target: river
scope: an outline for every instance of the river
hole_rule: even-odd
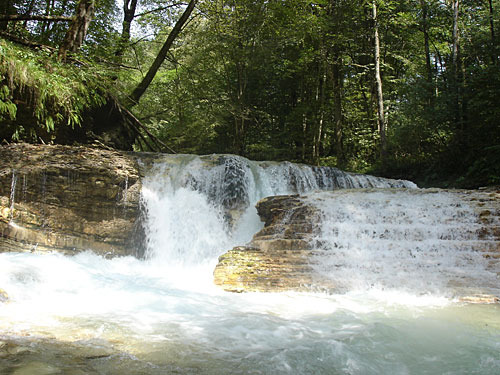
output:
[[[491,291],[498,292],[498,275],[488,270],[483,258],[477,251],[465,251],[459,246],[475,219],[473,211],[456,203],[450,195],[443,193],[429,195],[412,193],[414,185],[406,182],[406,189],[365,191],[347,190],[332,201],[319,201],[324,217],[319,237],[331,251],[318,262],[317,271],[329,276],[342,287],[331,293],[227,293],[213,285],[212,275],[218,256],[234,246],[246,243],[262,225],[253,206],[263,196],[337,188],[328,184],[333,175],[312,178],[310,167],[279,164],[259,165],[242,158],[228,157],[223,162],[209,168],[204,160],[194,157],[180,158],[176,165],[157,162],[144,181],[142,194],[147,240],[142,257],[103,258],[89,251],[70,257],[59,254],[0,253],[0,286],[8,292],[11,302],[0,304],[0,372],[9,374],[399,374],[500,374],[500,309],[498,304],[480,305],[460,302],[454,292],[465,275],[473,281],[486,278]],[[351,174],[348,188],[357,183],[382,188],[385,182]],[[445,221],[460,217],[458,225],[443,228]],[[443,246],[442,240],[454,243],[457,247]]]

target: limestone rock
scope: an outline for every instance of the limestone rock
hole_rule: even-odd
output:
[[[270,292],[316,290],[335,291],[335,285],[329,280],[319,275],[314,269],[314,265],[322,251],[321,243],[314,239],[316,224],[320,219],[319,210],[308,201],[297,195],[267,197],[258,203],[257,210],[265,226],[256,234],[248,245],[236,247],[221,256],[214,272],[214,282],[224,290],[234,292],[255,291]],[[488,260],[487,270],[496,273],[500,278],[500,191],[496,189],[471,191],[459,190],[447,190],[476,211],[479,227],[476,240],[470,240],[465,246],[480,253]],[[484,303],[499,303],[498,295],[463,297],[463,302]],[[438,189],[413,191],[413,194],[431,194],[443,191]],[[487,291],[489,288],[498,289],[498,285],[483,285]],[[333,198],[336,192],[331,192]]]
[[[500,303],[500,298],[496,296],[490,295],[486,295],[480,294],[482,295],[476,295],[460,297],[459,299],[461,302],[475,304],[491,304]]]
[[[315,251],[310,240],[313,233],[313,223],[319,220],[318,213],[315,208],[304,203],[298,195],[290,195],[264,198],[257,205],[257,210],[261,218],[265,223],[264,228],[255,235],[249,245],[236,247],[221,256],[214,272],[214,282],[225,290],[235,292],[252,291],[269,292],[292,290],[310,290],[320,285],[325,288],[333,287],[329,282],[313,272],[311,267],[310,260]]]
[[[13,371],[11,375],[43,375],[60,374],[63,372],[59,368],[47,363],[39,361],[34,361],[28,363]]]
[[[0,147],[0,159],[2,163],[0,167],[0,251],[59,251],[69,254],[90,249],[102,255],[120,255],[131,254],[135,252],[134,238],[139,210],[140,184],[139,168],[135,159],[131,154],[87,147],[53,146],[16,144]]]

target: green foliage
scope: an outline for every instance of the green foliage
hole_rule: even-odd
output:
[[[93,107],[101,105],[105,102],[103,94],[102,79],[97,76],[89,69],[82,67],[76,68],[57,62],[50,51],[42,50],[34,51],[30,49],[20,47],[0,39],[0,75],[1,79],[0,102],[0,116],[9,123],[9,130],[14,138],[19,137],[22,133],[29,137],[38,136],[51,140],[51,135],[60,126],[68,126],[72,128],[80,126],[84,112]],[[17,108],[22,106],[22,114]]]
[[[346,169],[361,172],[368,171],[433,183],[441,178],[450,182],[466,174],[468,169],[485,171],[483,167],[471,168],[481,156],[475,150],[495,145],[498,140],[495,131],[500,113],[493,102],[499,95],[498,71],[488,62],[492,49],[484,48],[489,42],[487,8],[464,2],[460,27],[462,35],[471,35],[462,42],[461,51],[468,87],[461,89],[464,125],[458,127],[455,110],[457,82],[453,82],[451,52],[452,13],[449,4],[433,0],[422,1],[378,1],[382,56],[382,72],[386,114],[388,121],[388,157],[383,164],[380,159],[373,67],[373,34],[370,4],[362,1],[321,1],[313,4],[302,0],[279,1],[219,0],[199,2],[200,16],[190,24],[176,48],[137,109],[156,135],[180,152],[228,152],[239,153],[255,159],[284,159],[326,164],[336,163]],[[425,57],[423,25],[423,3],[427,10],[425,25],[430,42],[431,82]],[[135,51],[140,60],[146,61],[156,55],[151,43]],[[341,140],[337,139],[335,107],[341,110]],[[337,89],[333,83],[333,70],[336,63],[342,78]]]
[[[4,119],[8,119],[13,120],[16,118],[17,106],[11,101],[10,96],[10,91],[7,85],[2,85],[0,88],[0,121]]]
[[[257,159],[290,160],[337,166],[353,171],[379,173],[388,176],[413,179],[423,185],[472,186],[498,183],[499,146],[500,48],[498,35],[500,1],[492,0],[493,12],[490,16],[489,2],[460,0],[458,56],[453,56],[453,11],[451,2],[436,0],[377,0],[384,102],[387,121],[387,158],[381,159],[374,74],[374,32],[371,3],[365,0],[286,0],[199,0],[196,13],[174,43],[165,62],[134,111],[151,133],[178,152],[193,153],[231,152]],[[62,127],[77,130],[85,110],[102,104],[105,91],[125,99],[143,77],[183,8],[167,1],[139,0],[140,16],[133,19],[131,40],[119,55],[121,16],[115,0],[98,0],[96,4],[96,15],[81,53],[90,61],[107,60],[110,64],[71,66],[56,63],[49,52],[42,50],[35,53],[2,42],[2,62],[0,66],[0,121],[8,125],[14,137],[26,138],[56,133]],[[57,46],[67,28],[64,23],[30,22],[26,24],[9,22],[8,31]],[[77,0],[34,2],[33,14],[72,15]],[[28,3],[11,0],[17,14],[26,14]],[[135,149],[148,149],[143,140],[138,140]],[[36,119],[36,126],[25,119],[26,112]],[[26,110],[18,108],[24,101]]]
[[[465,187],[485,186],[492,185],[500,185],[500,145],[495,145],[497,146],[488,147],[483,150],[482,154],[468,169],[465,176],[461,177],[458,182]]]

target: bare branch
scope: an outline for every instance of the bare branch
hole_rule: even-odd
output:
[[[123,64],[110,61],[102,58],[96,57],[97,61],[98,61],[101,63],[105,63],[105,64],[123,68],[128,69],[135,70],[139,70],[140,72],[140,68]]]
[[[171,8],[176,7],[182,5],[186,5],[186,3],[182,2],[180,3],[175,3],[167,6],[161,7],[148,11],[135,15],[134,18],[138,18],[152,13],[162,11]]]
[[[73,19],[72,17],[60,16],[56,16],[36,15],[0,15],[0,21],[16,21],[25,20],[30,21],[28,20],[43,21],[72,21]]]

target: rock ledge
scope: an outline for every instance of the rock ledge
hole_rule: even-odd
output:
[[[71,254],[90,249],[99,254],[111,256],[131,254],[135,252],[134,236],[139,209],[140,183],[138,167],[136,161],[131,154],[94,148],[67,146],[46,146],[23,144],[16,144],[0,147],[0,158],[3,162],[0,168],[0,251],[36,251],[40,252],[55,251]]]

